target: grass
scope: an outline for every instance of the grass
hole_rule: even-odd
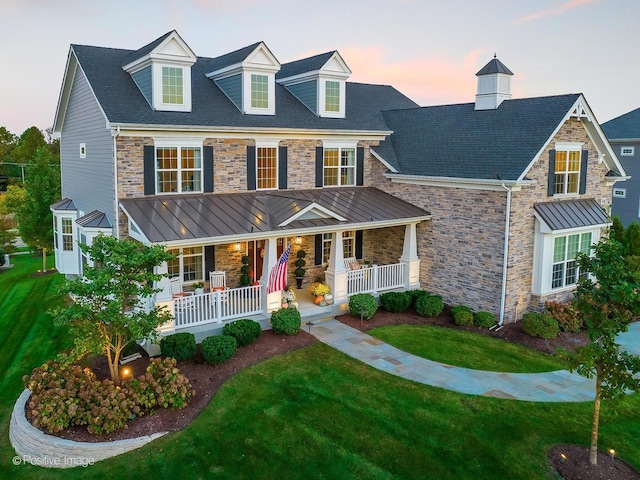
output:
[[[50,293],[61,278],[55,274],[31,279],[29,273],[38,269],[39,258],[20,258],[13,270],[0,273],[0,307],[11,309],[12,317],[0,316],[2,363],[0,397],[0,470],[3,477],[20,479],[43,478],[155,478],[312,479],[323,478],[401,478],[478,479],[489,478],[534,479],[552,478],[544,454],[555,443],[589,443],[591,403],[569,404],[539,404],[463,395],[406,381],[364,365],[320,343],[261,363],[240,372],[226,382],[199,417],[186,429],[162,438],[138,450],[88,467],[62,471],[12,464],[13,451],[8,441],[8,419],[14,402],[23,387],[19,377],[69,344],[63,335],[41,311],[56,298]],[[600,442],[601,448],[613,448],[636,469],[640,468],[640,452],[637,448],[640,426],[637,420],[640,396],[634,395],[622,400],[615,416],[604,403]],[[3,333],[18,323],[8,338]]]
[[[450,365],[480,370],[521,373],[535,373],[566,369],[567,365],[560,359],[536,350],[498,339],[465,331],[432,326],[401,325],[375,328],[366,332],[371,335],[406,352],[434,361]]]

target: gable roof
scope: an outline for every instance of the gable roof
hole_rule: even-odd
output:
[[[276,75],[276,79],[287,78],[309,72],[320,70],[337,51],[334,50],[303,59],[290,62],[283,64],[280,71]]]
[[[517,180],[546,143],[580,97],[580,93],[557,96],[515,99],[503,102],[498,109],[476,111],[474,103],[389,111],[382,112],[387,126],[394,131],[380,146],[372,148],[386,160],[382,152],[392,147],[395,157],[395,167],[399,174],[457,178],[499,180]]]
[[[215,59],[200,56],[192,67],[192,112],[153,111],[129,74],[121,67],[132,59],[130,50],[78,45],[71,46],[68,64],[75,68],[68,68],[61,92],[54,128],[57,133],[61,132],[70,86],[76,71],[75,64],[83,72],[105,116],[107,123],[113,126],[125,126],[194,127],[213,128],[217,127],[249,129],[254,128],[282,128],[286,129],[360,131],[389,132],[380,111],[386,109],[417,107],[417,104],[391,86],[353,83],[346,82],[346,118],[321,118],[315,115],[283,86],[275,83],[276,115],[246,115],[240,112],[216,84],[205,76],[216,64],[221,65],[238,60],[255,49],[260,42]],[[152,48],[150,44],[142,49]]]
[[[257,42],[253,44],[215,58],[209,60],[207,66],[209,72],[215,72],[240,63],[247,59],[248,56],[264,42]]]
[[[124,65],[133,61],[139,58],[143,57],[151,52],[158,46],[167,38],[173,34],[178,35],[176,31],[172,30],[173,31],[168,32],[157,39],[135,51],[131,51]]]
[[[265,233],[279,232],[283,235],[308,234],[334,231],[337,226],[356,229],[378,228],[382,226],[403,225],[410,221],[422,221],[430,218],[430,214],[424,210],[378,189],[369,187],[335,188],[285,191],[248,192],[229,194],[212,194],[161,196],[121,199],[120,204],[129,218],[147,241],[154,243],[170,242],[174,243],[210,240],[221,243],[243,239],[264,237]],[[307,207],[312,205],[323,214],[297,216],[301,207]]]
[[[606,122],[601,125],[602,129],[609,140],[620,139],[640,139],[640,107],[634,110]]]

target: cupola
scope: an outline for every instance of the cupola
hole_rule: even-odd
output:
[[[494,58],[481,69],[476,75],[478,77],[477,90],[475,105],[475,110],[486,110],[497,109],[503,101],[511,98],[511,78],[513,74],[494,54]]]

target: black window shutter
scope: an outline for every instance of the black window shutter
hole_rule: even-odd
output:
[[[555,191],[555,150],[551,149],[549,153],[549,163],[548,186],[548,196],[553,196]]]
[[[215,249],[214,245],[207,245],[204,247],[205,265],[205,279],[208,279],[210,272],[215,270]]]
[[[247,146],[247,190],[256,190],[256,146]]]
[[[314,255],[315,265],[321,265],[322,263],[323,251],[323,234],[316,234],[314,244],[315,242]]]
[[[588,150],[583,150],[581,153],[581,163],[579,193],[582,194],[586,193],[587,172],[588,166]]]
[[[363,250],[363,230],[359,230],[355,232],[355,255],[357,259],[362,259],[363,255],[362,256]]]
[[[364,186],[364,147],[357,147],[356,162],[356,186]],[[359,258],[361,257],[356,257]]]
[[[203,146],[203,172],[204,176],[203,183],[203,191],[206,193],[213,192],[214,165],[213,162],[213,146]]]
[[[287,178],[288,174],[287,169],[287,146],[280,146],[278,149],[278,188],[282,190],[287,190]]]
[[[143,159],[144,181],[144,195],[155,195],[155,147],[152,145],[145,145],[143,148]]]
[[[323,170],[324,160],[323,147],[316,147],[315,170],[316,184],[315,182],[316,187],[323,187]]]

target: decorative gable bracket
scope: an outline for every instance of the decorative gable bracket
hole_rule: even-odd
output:
[[[280,228],[288,225],[295,220],[303,220],[323,218],[332,218],[343,223],[347,219],[330,210],[314,202],[313,202],[278,225]]]
[[[591,115],[590,111],[587,107],[580,98],[576,103],[573,110],[570,112],[570,117],[580,120],[584,118],[590,122],[593,122],[593,119]]]

